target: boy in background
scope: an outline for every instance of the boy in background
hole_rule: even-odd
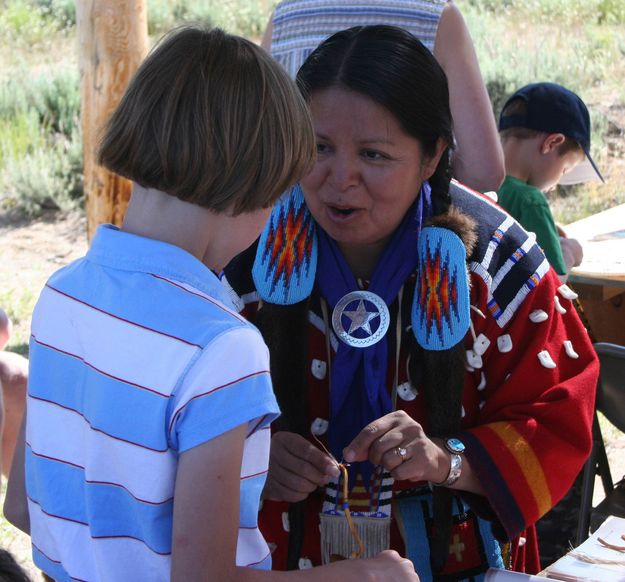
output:
[[[499,121],[499,130],[505,158],[506,177],[498,192],[498,203],[521,223],[525,229],[534,233],[549,262],[564,282],[572,267],[581,264],[583,252],[578,240],[568,238],[556,225],[545,194],[559,183],[571,184],[596,179],[604,180],[590,155],[590,143],[591,129],[588,111],[582,100],[574,93],[557,83],[533,83],[521,88],[508,99],[502,110]]]

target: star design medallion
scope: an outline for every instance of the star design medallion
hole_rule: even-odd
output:
[[[390,318],[387,306],[382,298],[372,292],[360,290],[348,293],[339,300],[334,308],[332,316],[332,326],[338,338],[349,346],[363,348],[373,345],[382,339],[388,329]],[[372,331],[371,322],[380,319],[376,328]],[[344,326],[343,315],[349,322],[349,328]],[[357,302],[356,309],[346,310]]]
[[[373,319],[380,316],[379,312],[368,312],[365,307],[363,299],[361,299],[356,310],[357,311],[343,311],[343,315],[347,316],[351,321],[350,327],[348,331],[350,335],[357,329],[362,328],[370,335],[372,334],[370,323]]]

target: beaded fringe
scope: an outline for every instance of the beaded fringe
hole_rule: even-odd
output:
[[[323,564],[343,559],[348,559],[358,548],[351,534],[347,520],[343,514],[336,514],[320,513],[320,520],[321,546]],[[352,513],[352,518],[356,529],[365,547],[365,554],[359,557],[364,558],[372,557],[383,551],[390,548],[390,516],[384,517],[354,516]]]

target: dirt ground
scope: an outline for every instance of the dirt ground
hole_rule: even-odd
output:
[[[0,214],[0,296],[5,302],[9,297],[22,302],[34,302],[36,295],[49,275],[57,269],[83,254],[87,249],[86,220],[80,212],[64,216],[50,215],[32,222],[15,222]],[[29,538],[19,532],[4,520],[0,518],[0,546],[12,552],[36,581],[40,578],[30,559]],[[615,481],[625,474],[625,435],[606,425],[605,437],[608,442],[608,451]],[[17,322],[14,333],[21,338],[19,342],[27,342],[29,322],[26,316],[22,321]],[[601,486],[598,481],[595,490],[595,504],[602,498]],[[0,502],[4,501],[4,484],[3,484]]]
[[[38,281],[42,283],[54,270],[83,254],[87,248],[86,219],[83,213],[77,212],[61,216],[51,213],[35,221],[17,220],[0,213],[0,281],[13,287],[20,285],[29,286]]]

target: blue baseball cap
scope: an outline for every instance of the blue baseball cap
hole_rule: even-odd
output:
[[[502,110],[502,114],[511,101],[518,99],[525,101],[527,111],[523,114],[500,115],[499,122],[499,130],[521,127],[547,133],[560,133],[577,142],[584,152],[586,159],[573,169],[562,177],[559,184],[572,184],[589,181],[605,181],[590,154],[591,125],[588,110],[579,96],[559,84],[546,82],[528,84],[515,92],[506,102]]]

